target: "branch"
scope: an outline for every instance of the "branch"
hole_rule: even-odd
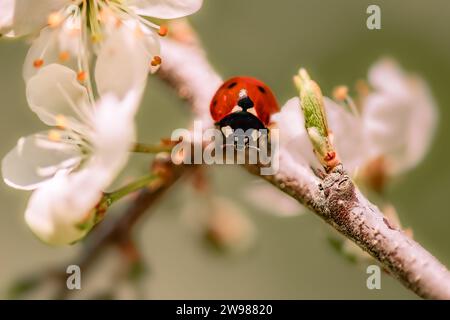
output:
[[[85,268],[89,265],[98,257],[98,253],[106,246],[112,244],[118,244],[128,241],[131,235],[132,230],[135,225],[144,215],[147,209],[163,196],[168,189],[191,167],[187,166],[176,166],[172,164],[169,159],[155,159],[153,166],[153,172],[160,174],[160,178],[156,182],[141,190],[130,204],[126,210],[117,217],[113,217],[100,223],[91,233],[84,244],[84,250],[77,265],[81,268]]]
[[[204,127],[209,127],[213,125],[209,111],[209,107],[210,101],[215,92],[222,83],[222,79],[211,66],[208,61],[204,52],[199,45],[193,44],[180,43],[169,39],[163,39],[162,44],[164,60],[158,75],[177,91],[180,97],[188,101],[192,111],[198,120],[203,121]]]
[[[353,183],[348,175],[340,168],[333,171],[321,181],[312,174],[311,170],[293,162],[287,150],[280,149],[279,172],[273,176],[260,176],[291,196],[307,207],[345,236],[353,241],[379,261],[389,272],[408,288],[423,298],[440,299],[450,299],[450,274],[444,265],[402,231],[391,226],[380,210],[366,199]],[[172,86],[177,90],[181,97],[186,98],[191,104],[195,114],[209,123],[209,101],[220,84],[221,80],[210,64],[199,46],[185,44],[167,39],[163,42],[164,54],[164,61],[160,74]],[[260,175],[260,167],[254,165],[245,167],[251,174]]]

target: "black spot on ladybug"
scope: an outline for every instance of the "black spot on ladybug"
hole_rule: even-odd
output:
[[[260,92],[264,94],[266,93],[266,90],[261,86],[259,86],[257,87]]]
[[[217,105],[217,100],[214,100],[212,104],[214,107]]]
[[[231,83],[226,87],[229,89],[230,89],[236,86],[237,84],[237,82],[233,82]]]

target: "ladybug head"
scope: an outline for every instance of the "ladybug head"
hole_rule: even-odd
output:
[[[232,142],[238,150],[242,150],[249,144],[250,140],[255,141],[260,137],[260,130],[266,129],[260,119],[253,114],[247,111],[255,106],[253,102],[248,96],[246,90],[242,89],[239,93],[239,99],[237,103],[238,110],[229,114],[220,120],[217,124],[220,128],[227,142]]]

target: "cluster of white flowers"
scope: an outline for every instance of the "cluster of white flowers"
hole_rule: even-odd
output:
[[[195,12],[202,6],[201,0],[0,0],[0,34],[7,37],[36,36],[25,59],[23,74],[26,84],[26,96],[31,110],[51,129],[19,139],[16,147],[6,155],[2,162],[2,172],[5,182],[12,187],[28,190],[34,190],[25,213],[25,220],[33,232],[42,240],[50,244],[68,244],[79,240],[93,227],[96,217],[96,207],[102,199],[103,191],[110,185],[127,162],[129,149],[135,141],[135,131],[134,118],[139,106],[148,73],[156,71],[161,63],[159,37],[167,33],[166,27],[157,25],[146,17],[165,19],[179,18]]]

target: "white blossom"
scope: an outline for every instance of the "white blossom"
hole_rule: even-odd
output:
[[[372,66],[368,77],[369,83],[374,89],[366,99],[362,109],[362,119],[364,130],[364,137],[369,153],[368,158],[374,158],[380,156],[385,156],[390,175],[400,174],[415,167],[425,156],[431,144],[434,135],[437,122],[437,108],[426,83],[418,76],[407,74],[392,60],[384,59]]]
[[[89,166],[79,171],[74,173],[59,171],[53,178],[49,180],[39,188],[31,195],[25,214],[25,221],[34,234],[41,240],[47,244],[58,245],[70,244],[84,237],[94,224],[96,216],[95,212],[95,208],[102,198],[102,190],[105,184],[98,169],[102,170],[102,167]]]
[[[142,91],[140,86],[130,87],[125,97],[120,99],[113,93],[106,93],[95,104],[90,101],[87,89],[78,82],[76,72],[64,66],[54,64],[42,68],[27,84],[27,98],[31,108],[44,123],[53,127],[49,130],[20,139],[16,147],[6,155],[2,162],[2,173],[5,182],[15,188],[32,190],[37,189],[30,198],[25,218],[32,231],[42,240],[52,244],[71,243],[81,238],[93,226],[92,222],[95,216],[93,210],[100,200],[103,192],[112,182],[127,162],[130,148],[135,140],[135,132],[134,117],[137,111]]]

